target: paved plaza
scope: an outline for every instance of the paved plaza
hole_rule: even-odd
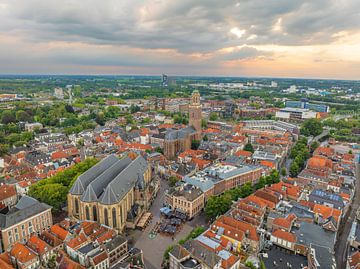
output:
[[[151,212],[153,215],[152,221],[148,227],[142,231],[136,230],[129,232],[129,237],[133,239],[135,247],[142,249],[144,253],[144,258],[147,269],[159,269],[162,261],[164,252],[166,248],[170,245],[175,244],[181,239],[185,237],[190,233],[192,229],[198,226],[202,226],[206,227],[205,217],[202,215],[196,217],[191,221],[184,223],[181,227],[181,231],[175,235],[173,240],[171,236],[161,235],[163,234],[157,234],[155,238],[150,237],[150,233],[157,221],[160,221],[160,209],[163,205],[165,191],[168,187],[166,180],[161,180],[161,186],[157,196],[151,208]]]

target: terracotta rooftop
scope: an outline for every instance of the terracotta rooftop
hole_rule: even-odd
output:
[[[68,231],[67,231],[59,226],[60,225],[57,224],[53,225],[50,229],[50,231],[60,239],[63,241],[65,240],[68,234]]]
[[[28,247],[29,247],[33,250],[40,255],[42,255],[46,253],[51,250],[51,248],[45,241],[41,240],[38,236],[34,235],[32,235],[28,241],[27,243]]]
[[[14,269],[15,267],[14,268],[11,262],[9,254],[5,252],[5,253],[0,254],[0,268],[3,269]]]
[[[295,235],[295,234],[278,229],[278,230],[275,231],[271,234],[275,237],[280,238],[289,242],[291,242],[295,243],[297,240],[296,236]]]
[[[14,185],[1,185],[0,188],[0,201],[4,200],[17,195],[16,188]]]
[[[86,237],[82,232],[80,235],[72,239],[67,242],[67,246],[73,249],[76,249],[86,242],[88,241]]]
[[[24,263],[26,263],[38,257],[28,248],[22,244],[18,243],[15,243],[10,252],[10,254],[11,256],[16,258],[19,262]]]

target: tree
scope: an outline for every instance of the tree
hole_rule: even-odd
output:
[[[214,112],[211,112],[209,116],[209,120],[212,121],[217,121],[218,119],[218,114]]]
[[[170,187],[174,187],[178,181],[178,178],[174,176],[170,176],[169,179],[169,183]]]
[[[137,112],[140,111],[140,107],[136,105],[133,105],[133,103],[130,107],[130,113],[132,114]]]
[[[1,121],[3,124],[7,124],[12,123],[16,121],[16,117],[15,117],[13,112],[9,110],[5,110],[4,112],[3,110],[1,117]]]
[[[292,177],[296,177],[298,174],[300,169],[299,166],[296,161],[293,161],[290,167],[290,171],[289,169],[290,175]]]
[[[203,141],[208,141],[208,139],[207,135],[204,135],[203,137]]]
[[[201,123],[201,127],[204,129],[208,128],[207,127],[207,121],[204,119],[202,119]]]
[[[0,144],[0,156],[3,156],[7,154],[9,149],[9,146],[6,144]]]
[[[251,143],[248,143],[244,146],[243,150],[248,151],[254,153],[254,149]]]
[[[287,173],[286,168],[282,167],[284,168],[281,168],[281,174],[282,176],[286,176]]]
[[[320,146],[319,142],[315,141],[311,143],[310,148],[310,152],[313,153],[317,147],[318,148]]]
[[[19,121],[24,122],[28,122],[32,120],[32,118],[28,113],[23,110],[18,110],[16,113],[16,120]]]
[[[52,177],[41,180],[30,186],[29,190],[28,195],[40,201],[48,204],[53,207],[54,211],[61,211],[61,206],[65,204],[66,200],[67,194],[69,190],[74,183],[78,176],[82,174],[96,164],[97,160],[93,158],[88,158],[82,162],[75,165],[65,170],[58,173]]]
[[[301,134],[305,135],[306,136],[315,136],[320,135],[323,131],[323,127],[321,121],[320,121],[316,119],[307,119],[309,120],[305,120],[300,130]]]
[[[205,212],[206,216],[210,219],[213,219],[222,214],[226,212],[230,207],[232,201],[231,197],[232,198],[230,194],[224,194],[220,196],[214,196],[210,197],[206,204],[205,208]]]
[[[191,149],[196,150],[198,149],[200,145],[200,141],[198,140],[192,140],[191,143]]]
[[[97,124],[102,125],[102,127],[105,123],[104,113],[103,112],[99,112],[96,116],[95,120]]]
[[[74,109],[71,105],[67,104],[66,103],[65,108],[66,112],[74,114],[72,113],[75,113]]]
[[[163,150],[159,147],[156,147],[155,149],[155,153],[156,152],[163,154]]]

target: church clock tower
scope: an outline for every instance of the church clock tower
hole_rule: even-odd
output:
[[[189,125],[193,127],[197,132],[197,139],[201,139],[201,135],[202,129],[201,130],[202,114],[202,110],[200,100],[200,95],[199,93],[196,89],[192,94],[189,106]]]

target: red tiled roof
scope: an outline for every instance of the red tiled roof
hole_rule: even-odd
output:
[[[19,261],[22,263],[26,263],[36,258],[37,257],[32,251],[22,244],[18,243],[15,243],[10,252],[10,255],[14,257]]]
[[[335,150],[333,148],[327,147],[319,147],[314,151],[314,155],[322,155],[330,157],[334,155],[335,154]]]
[[[51,248],[45,241],[41,240],[38,236],[32,235],[28,241],[27,243],[29,247],[39,254],[42,255],[48,252]]]
[[[67,231],[62,228],[57,224],[53,225],[50,229],[50,231],[60,239],[63,241],[65,240],[68,234],[68,231]]]
[[[316,204],[315,204],[313,209],[314,213],[321,215],[321,216],[323,219],[327,219],[332,216],[336,221],[338,221],[342,213],[342,211],[341,210],[325,206],[326,205]]]
[[[289,219],[281,218],[275,218],[273,222],[273,226],[274,225],[284,228],[286,230],[290,230],[291,226],[291,221],[287,220]]]
[[[289,232],[283,231],[279,229],[273,232],[272,233],[273,236],[279,238],[280,238],[289,242],[291,242],[295,243],[297,240],[296,236],[294,236],[296,235]]]
[[[13,264],[12,266],[11,261],[8,253],[5,252],[5,253],[0,254],[0,268],[3,269],[14,269]]]
[[[96,256],[94,257],[93,258],[94,265],[96,265],[100,263],[106,259],[108,258],[108,254],[104,251],[102,252]]]
[[[240,230],[245,233],[249,233],[249,238],[252,240],[257,241],[259,240],[259,236],[256,231],[256,227],[254,225],[238,220],[235,219],[224,215],[222,216],[216,220],[216,223],[220,224],[222,223],[226,225],[230,226],[239,230]]]
[[[13,185],[1,185],[0,188],[0,201],[4,200],[17,195],[16,191],[16,187]]]
[[[329,159],[323,156],[312,156],[308,161],[307,166],[310,168],[315,168],[319,169],[324,168],[333,168],[333,162]]]
[[[252,156],[252,152],[244,150],[240,150],[236,152],[235,153],[234,155],[238,157],[241,156],[247,157],[251,157]]]
[[[277,167],[276,166],[274,162],[269,161],[265,160],[261,160],[260,163],[260,165],[268,167],[273,168],[273,169]]]
[[[82,233],[80,233],[80,235],[72,239],[67,242],[67,246],[73,249],[75,249],[80,246],[84,243],[88,241],[87,240],[86,236]]]
[[[202,169],[211,164],[211,161],[207,160],[205,160],[193,157],[192,160],[193,163],[197,164],[200,169]]]
[[[350,256],[349,260],[347,261],[349,261],[350,269],[359,269],[360,267],[360,251],[358,251],[356,252]]]

